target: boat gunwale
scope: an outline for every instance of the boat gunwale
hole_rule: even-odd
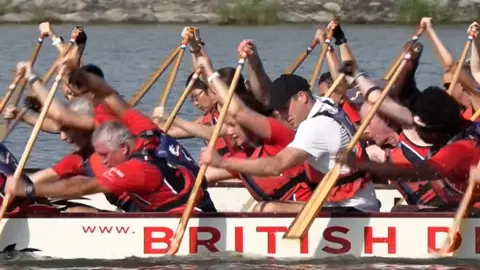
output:
[[[222,181],[214,183],[209,183],[208,187],[211,188],[246,188],[241,180],[233,179],[230,180]],[[374,183],[374,188],[376,189],[389,190],[397,190],[396,186],[392,184],[384,184]],[[43,169],[37,168],[28,168],[24,171],[28,174],[34,173]]]
[[[97,213],[30,213],[22,215],[16,214],[6,214],[5,217],[11,219],[40,218],[71,218],[75,219],[80,218],[180,218],[182,214],[180,213],[172,214],[174,213],[146,212],[132,212],[128,213],[122,212],[101,212]],[[454,212],[381,212],[377,213],[319,213],[316,218],[453,218],[455,214]],[[193,213],[192,218],[294,218],[297,214],[285,213],[264,213],[242,212],[219,212],[215,213]],[[480,217],[465,217],[469,219],[475,219]]]

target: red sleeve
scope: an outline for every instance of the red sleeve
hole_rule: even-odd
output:
[[[69,154],[62,159],[58,163],[51,167],[57,175],[61,178],[66,178],[78,175],[81,175],[83,172],[83,158],[78,154]]]
[[[464,110],[462,114],[463,118],[467,120],[471,120],[470,119],[473,115],[473,108],[470,106]]]
[[[264,141],[263,143],[267,145],[275,145],[283,147],[281,148],[288,146],[293,140],[295,136],[295,131],[278,120],[274,119],[275,118],[268,117],[267,119],[268,125],[270,129],[270,138]]]
[[[137,135],[145,131],[150,130],[156,130],[161,131],[155,123],[148,117],[139,111],[133,108],[129,108],[123,115],[121,120],[128,128],[132,133],[133,135]]]
[[[361,119],[361,118],[358,111],[348,102],[345,101],[342,106],[342,109],[344,112],[348,117],[352,123],[359,123]]]
[[[470,166],[478,162],[478,152],[476,149],[476,142],[472,140],[461,140],[441,148],[432,158],[426,161],[430,165],[442,176],[453,182],[462,182],[467,180],[470,170]]]
[[[117,119],[117,117],[111,109],[104,103],[102,103],[95,107],[95,113],[94,117],[95,119],[96,125],[100,125],[106,122]]]
[[[163,179],[162,173],[153,165],[138,159],[131,159],[107,170],[101,175],[96,178],[99,183],[114,194],[120,194],[125,192],[142,193],[148,193],[153,191],[159,187],[162,183]]]

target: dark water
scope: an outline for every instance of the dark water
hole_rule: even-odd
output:
[[[88,44],[84,56],[84,63],[96,63],[104,70],[107,81],[127,98],[132,95],[179,42],[182,26],[163,25],[155,26],[109,25],[107,26],[86,26],[88,37]],[[259,261],[237,260],[226,258],[189,262],[184,260],[170,261],[145,261],[131,260],[118,263],[77,261],[73,262],[55,262],[41,261],[31,262],[17,261],[0,264],[0,269],[41,269],[45,268],[70,269],[124,269],[128,268],[149,269],[344,269],[476,269],[473,262],[443,262],[438,265],[423,264],[419,265],[404,262],[382,263],[361,260],[328,262],[323,260],[303,263],[283,263],[271,261]],[[242,39],[253,39],[257,45],[266,70],[272,78],[277,77],[297,56],[309,43],[315,31],[315,26],[239,27],[200,26],[202,38],[206,41],[208,52],[216,68],[236,65],[236,47]],[[414,31],[414,27],[382,26],[360,26],[346,25],[344,28],[350,45],[361,67],[374,76],[380,77],[398,54],[404,42],[410,38]],[[0,84],[6,88],[10,81],[16,62],[28,59],[39,33],[36,25],[24,26],[0,26]],[[46,167],[57,161],[69,151],[69,146],[61,142],[56,135],[41,134],[37,141],[27,167]],[[434,84],[439,85],[443,69],[434,55],[428,40],[424,37],[425,48],[417,74],[418,83],[421,88]],[[466,42],[466,31],[468,24],[437,28],[439,35],[457,58]],[[20,158],[32,128],[20,124],[7,140],[7,146]],[[186,54],[168,103],[169,112],[184,86],[186,76],[191,70],[190,56]],[[138,106],[145,113],[150,114],[158,99],[168,73],[165,73]],[[37,73],[43,74],[57,54],[49,39],[44,45],[35,66]],[[306,60],[297,73],[309,78],[320,49],[317,47],[310,57]],[[188,101],[183,108],[180,115],[188,119],[194,118],[198,113]],[[197,140],[189,140],[184,143],[196,157],[198,150],[203,144]],[[63,25],[55,29],[66,38],[72,25]]]

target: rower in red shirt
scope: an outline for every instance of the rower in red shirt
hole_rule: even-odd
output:
[[[95,177],[83,176],[77,176],[60,181],[22,185],[14,191],[11,177],[7,181],[7,187],[18,196],[25,196],[70,197],[98,193],[112,194],[117,198],[116,205],[126,211],[133,212],[167,211],[172,212],[182,212],[196,177],[190,167],[182,166],[188,162],[178,162],[176,167],[169,165],[172,160],[192,160],[180,145],[168,142],[164,143],[168,138],[161,136],[161,131],[150,119],[134,109],[129,108],[125,101],[101,78],[95,75],[84,72],[78,71],[85,85],[98,96],[103,97],[106,104],[120,117],[122,122],[116,121],[109,121],[96,128],[92,136],[92,143],[96,151],[94,155],[96,162],[90,163]],[[195,210],[202,211],[216,211],[205,188],[200,193],[200,199]],[[96,170],[99,165],[102,169]],[[105,165],[108,169],[103,171]]]
[[[460,112],[460,105],[448,94],[437,87],[429,87],[417,95],[410,106],[410,110],[394,102],[391,98],[387,97],[380,108],[381,112],[394,118],[405,126],[409,125],[424,142],[432,145],[424,161],[420,157],[418,161],[408,165],[381,163],[369,161],[357,161],[353,158],[347,161],[347,165],[383,178],[406,184],[413,182],[425,182],[405,198],[423,209],[430,210],[452,211],[458,206],[467,185],[470,166],[478,163],[480,156],[480,150],[477,146],[480,135],[477,125],[463,118]],[[363,94],[368,97],[367,102],[374,103],[381,94],[381,89],[377,88],[365,74],[356,69],[352,74],[346,76],[347,81],[356,78],[356,82]],[[365,95],[368,90],[369,94]]]
[[[93,130],[85,129],[76,126],[77,122],[67,121],[70,119],[81,119],[85,122],[92,121],[95,126],[107,121],[117,119],[117,118],[106,104],[97,101],[97,105],[95,108],[92,102],[92,95],[83,89],[79,89],[72,84],[69,86],[70,92],[67,96],[69,100],[66,106],[55,100],[54,103],[57,110],[62,112],[62,116],[66,116],[66,120],[57,121],[47,118],[44,124],[44,128],[60,133],[60,139],[72,145],[73,152],[65,156],[56,164],[51,167],[35,172],[31,177],[32,181],[37,182],[43,182],[61,179],[86,174],[89,166],[85,166],[94,150],[91,144],[91,135]],[[26,68],[28,72],[26,74],[32,87],[39,97],[45,97],[48,93],[44,86],[38,81],[38,77],[30,69],[27,63],[19,67]],[[99,67],[89,64],[79,68],[84,72],[98,76],[103,78],[103,73]],[[73,204],[69,202],[69,206],[67,211],[92,211],[96,212],[96,209],[80,204]],[[32,112],[28,112],[24,117],[29,123],[35,121],[38,117],[38,113]],[[6,112],[10,118],[13,117],[15,110],[10,110]],[[62,203],[58,200],[57,204]]]
[[[50,168],[45,169],[35,173],[32,177],[33,181],[47,181],[69,177],[83,173],[83,164],[89,157],[94,152],[90,142],[91,134],[93,129],[81,128],[92,125],[93,128],[107,121],[117,119],[115,115],[105,103],[97,101],[97,105],[95,108],[92,102],[92,95],[85,90],[76,87],[72,84],[70,88],[73,92],[69,95],[69,101],[66,107],[58,101],[53,102],[54,108],[57,112],[51,113],[58,118],[55,120],[50,119],[50,127],[55,126],[59,133],[62,141],[72,144],[73,153],[66,156],[57,164]],[[29,81],[41,102],[48,93],[44,86],[38,81],[38,77],[29,69],[28,64],[20,66],[28,69],[28,73]],[[103,78],[103,73],[100,68],[94,65],[85,65],[80,68],[81,71],[98,76]],[[76,125],[81,122],[79,126]]]
[[[270,116],[272,114],[253,106],[254,102],[246,102],[235,95],[229,106],[228,114],[225,121],[228,135],[236,146],[242,148],[243,152],[227,156],[226,158],[250,158],[273,157],[290,143],[294,137],[294,131],[288,126]],[[263,212],[288,211],[284,203],[279,206],[279,201],[284,202],[307,201],[311,194],[311,190],[308,179],[303,166],[299,165],[284,171],[281,175],[264,177],[260,176],[255,176],[219,168],[209,167],[207,174],[207,179],[212,182],[234,178],[240,178],[253,198],[260,202],[252,209],[256,212]],[[221,79],[215,78],[210,81],[212,89],[216,90],[217,101],[223,105],[227,97],[228,87]],[[206,76],[211,76],[214,71],[208,58],[199,57],[196,62],[202,66]],[[236,88],[241,90],[244,85],[241,78]]]

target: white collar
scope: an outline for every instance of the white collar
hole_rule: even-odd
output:
[[[316,114],[319,112],[324,111],[329,111],[332,113],[336,113],[338,109],[335,107],[331,106],[327,103],[324,102],[327,101],[331,103],[331,104],[335,104],[333,100],[331,98],[327,98],[321,97],[314,95],[315,102],[312,108],[307,117],[307,119],[311,118]]]

